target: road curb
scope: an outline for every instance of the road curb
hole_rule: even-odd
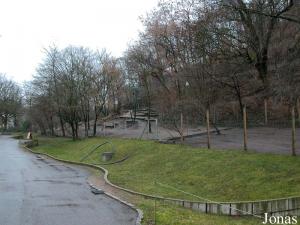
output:
[[[104,194],[109,197],[127,206],[136,211],[138,216],[137,217],[136,221],[136,225],[141,225],[141,224],[143,217],[143,211],[137,208],[132,204],[128,202],[123,200],[116,196],[111,194],[111,193],[104,191]],[[91,183],[90,182],[86,182],[90,185],[89,186],[95,189],[99,189]]]

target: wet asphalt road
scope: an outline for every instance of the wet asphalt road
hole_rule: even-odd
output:
[[[27,153],[19,147],[17,141],[5,136],[0,136],[0,225],[131,225],[135,224],[136,216],[136,212],[124,205],[104,195],[96,195],[92,194],[86,180],[89,175],[87,171],[81,168],[64,164]]]

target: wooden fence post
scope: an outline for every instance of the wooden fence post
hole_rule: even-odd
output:
[[[293,106],[291,111],[292,117],[292,155],[295,156],[296,156],[296,152],[295,139],[296,128],[295,125],[295,107]]]
[[[210,124],[209,113],[209,109],[207,109],[206,114],[206,118],[207,132],[207,146],[209,150],[211,146],[210,145]]]
[[[247,151],[247,117],[246,106],[244,106],[243,109],[243,121],[244,137],[244,150]]]

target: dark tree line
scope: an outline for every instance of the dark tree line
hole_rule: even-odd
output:
[[[193,118],[199,118],[208,108],[212,111],[216,106],[225,113],[231,103],[238,106],[240,115],[247,102],[267,102],[278,107],[286,105],[290,107],[296,104],[299,98],[299,51],[300,25],[296,22],[300,19],[299,4],[291,0],[253,0],[249,1],[241,0],[212,1],[200,0],[185,0],[183,1],[164,1],[143,19],[145,29],[136,43],[129,47],[124,57],[130,72],[138,77],[140,87],[145,98],[145,106],[149,102],[164,116],[173,127],[178,128],[179,116],[182,112]],[[254,111],[256,106],[252,103]]]
[[[300,5],[294,0],[224,0],[220,1],[202,0],[177,0],[175,1],[162,1],[142,19],[145,30],[141,32],[137,41],[130,45],[122,57],[118,59],[111,56],[105,51],[94,51],[87,48],[70,46],[63,49],[52,47],[45,50],[45,55],[33,79],[24,90],[25,97],[26,118],[32,124],[32,128],[38,128],[43,134],[64,136],[69,135],[76,139],[80,136],[97,135],[97,124],[102,122],[122,109],[131,109],[133,121],[139,107],[147,107],[149,117],[152,108],[156,109],[167,126],[171,126],[181,133],[179,121],[182,116],[188,116],[192,123],[198,122],[200,116],[204,118],[207,108],[212,112],[218,109],[222,118],[235,117],[241,119],[242,109],[246,105],[257,113],[263,102],[276,109],[284,109],[297,106],[300,119],[299,65],[300,49]],[[20,89],[2,76],[0,82],[3,90],[7,87],[1,83],[11,84],[11,93],[1,91],[1,118],[6,130],[8,118],[14,118],[20,102]],[[3,93],[10,95],[8,103]],[[80,127],[84,127],[84,133],[80,134]]]
[[[92,135],[96,135],[97,131],[97,123],[100,118],[108,115],[107,109],[112,104],[116,113],[118,109],[115,105],[118,100],[120,88],[122,81],[119,70],[117,60],[109,56],[104,50],[101,52],[95,52],[87,48],[71,46],[60,50],[53,46],[45,51],[45,57],[39,66],[30,87],[30,94],[27,95],[30,102],[30,106],[28,106],[30,119],[36,124],[43,134],[58,135],[66,136],[69,130],[74,140],[80,136],[79,131],[80,124],[84,126],[84,136],[89,136],[89,131],[92,130]],[[91,122],[93,122],[93,131],[91,128]]]
[[[21,88],[13,81],[8,79],[4,74],[0,74],[0,118],[1,116],[0,126],[2,131],[7,131],[9,127],[15,127],[19,126],[19,117],[21,113],[22,107],[22,95]]]

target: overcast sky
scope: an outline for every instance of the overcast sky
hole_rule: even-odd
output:
[[[0,73],[5,73],[10,77],[19,82],[26,80],[30,80],[43,56],[43,48],[47,47],[52,44],[56,44],[60,48],[70,45],[80,45],[94,49],[98,49],[105,48],[115,56],[121,56],[122,52],[126,49],[127,43],[136,38],[138,34],[138,30],[142,30],[142,25],[138,18],[157,5],[158,0],[1,0],[0,9]]]

